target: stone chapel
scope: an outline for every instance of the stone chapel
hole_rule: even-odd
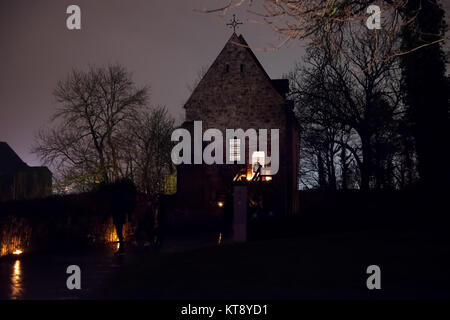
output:
[[[292,215],[298,213],[298,203],[299,139],[299,128],[294,115],[292,102],[287,99],[289,84],[288,79],[271,79],[262,66],[248,45],[243,36],[233,33],[224,47],[191,94],[184,106],[186,117],[182,127],[190,131],[192,136],[194,121],[202,121],[202,131],[215,127],[223,132],[227,129],[279,129],[279,169],[275,176],[266,171],[256,182],[252,180],[255,160],[266,167],[264,152],[256,152],[253,156],[252,161],[248,161],[248,154],[239,154],[239,145],[245,141],[230,141],[230,148],[228,153],[224,150],[223,157],[233,157],[236,161],[241,157],[246,157],[245,164],[182,164],[177,166],[177,206],[188,213],[203,216],[220,216],[226,201],[230,201],[230,196],[234,183],[248,183],[250,192],[263,189],[259,195],[249,193],[249,201],[263,201],[265,208],[275,215]],[[202,143],[204,148],[208,143]],[[245,143],[247,150],[249,143]]]

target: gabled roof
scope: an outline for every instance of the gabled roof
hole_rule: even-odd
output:
[[[277,92],[284,99],[289,89],[289,84],[287,79],[278,79],[272,80],[267,73],[255,55],[242,35],[238,35],[235,33],[233,33],[223,48],[209,68],[200,81],[194,89],[184,106],[188,105],[191,99],[194,95],[197,89],[207,76],[208,74],[216,63],[216,62],[226,49],[229,45],[235,45],[243,47],[248,53],[267,80],[271,85],[275,92]]]
[[[246,41],[242,35],[238,37],[241,42],[242,45],[244,45],[249,53],[255,61],[256,63],[266,76],[271,82],[273,86],[278,92],[278,93],[284,97],[286,96],[286,95],[289,91],[289,80],[287,79],[271,79],[257,58],[254,53],[250,48]]]
[[[17,171],[28,168],[28,165],[20,159],[20,158],[9,145],[5,142],[0,142],[0,173],[8,173]]]
[[[257,58],[242,35],[241,35],[237,37],[240,41],[240,45],[241,43],[247,50],[258,66],[269,80],[271,80],[269,76]]]

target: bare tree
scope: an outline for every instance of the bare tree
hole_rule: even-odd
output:
[[[294,39],[308,39],[313,41],[316,45],[331,44],[336,51],[345,48],[341,42],[342,32],[350,25],[368,21],[370,15],[368,11],[369,6],[375,5],[380,8],[382,28],[388,37],[395,38],[401,33],[402,28],[415,22],[423,6],[409,6],[410,0],[263,0],[259,1],[249,0],[223,0],[223,6],[200,10],[201,12],[210,13],[218,12],[225,14],[230,10],[240,7],[247,6],[247,11],[259,18],[276,32],[282,35],[284,39],[279,47]],[[392,52],[381,51],[376,54],[376,59],[385,59],[395,56],[401,55],[432,45],[443,42],[446,38],[443,36],[405,50],[398,48]],[[376,38],[378,30],[374,30],[369,36]],[[414,0],[415,3],[423,0]]]
[[[302,126],[320,128],[322,134],[327,134],[326,145],[329,150],[329,164],[331,169],[339,150],[335,145],[345,148],[351,154],[359,169],[361,177],[361,189],[368,189],[375,166],[373,162],[373,141],[387,123],[403,114],[403,107],[399,90],[400,84],[398,61],[393,59],[385,60],[377,60],[372,58],[380,49],[376,47],[382,40],[384,50],[388,50],[397,44],[392,40],[381,36],[379,41],[365,35],[367,29],[349,26],[343,36],[342,41],[346,50],[336,51],[328,45],[319,47],[310,46],[306,59],[307,67],[298,67],[290,76],[292,87],[292,97],[296,100]]]
[[[88,71],[73,70],[65,80],[58,82],[54,95],[59,105],[52,119],[54,127],[40,132],[33,150],[47,164],[52,166],[64,176],[67,183],[71,182],[80,185],[87,185],[101,181],[107,182],[124,175],[117,142],[120,138],[122,125],[133,118],[135,114],[140,111],[147,101],[147,88],[137,88],[134,84],[129,73],[122,67],[118,65],[110,65],[104,68],[90,67]]]
[[[124,134],[124,142],[127,147],[123,149],[126,153],[129,165],[132,169],[130,173],[139,189],[144,192],[150,194],[158,193],[163,191],[165,177],[171,173],[174,168],[171,159],[171,151],[172,147],[171,136],[174,126],[175,120],[168,113],[166,107],[158,107],[151,109],[145,109],[127,123],[127,128]]]

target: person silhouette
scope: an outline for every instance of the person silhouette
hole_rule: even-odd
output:
[[[258,162],[260,161],[256,161],[256,162],[253,166],[253,170],[254,174],[252,180],[253,181],[259,181],[261,179],[261,175],[262,165]]]

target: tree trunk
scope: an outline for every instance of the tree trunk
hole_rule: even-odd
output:
[[[342,187],[343,190],[347,190],[348,186],[348,167],[346,153],[346,149],[343,147],[341,147],[341,153],[340,158],[341,156],[341,161]]]
[[[323,162],[323,158],[320,152],[319,152],[317,156],[318,158],[318,169],[319,187],[320,189],[324,189],[326,185],[325,172],[324,164]]]
[[[369,190],[370,183],[371,169],[371,155],[370,136],[366,135],[367,134],[363,134],[359,136],[361,136],[362,158],[362,162],[360,170],[361,172],[361,190]]]

